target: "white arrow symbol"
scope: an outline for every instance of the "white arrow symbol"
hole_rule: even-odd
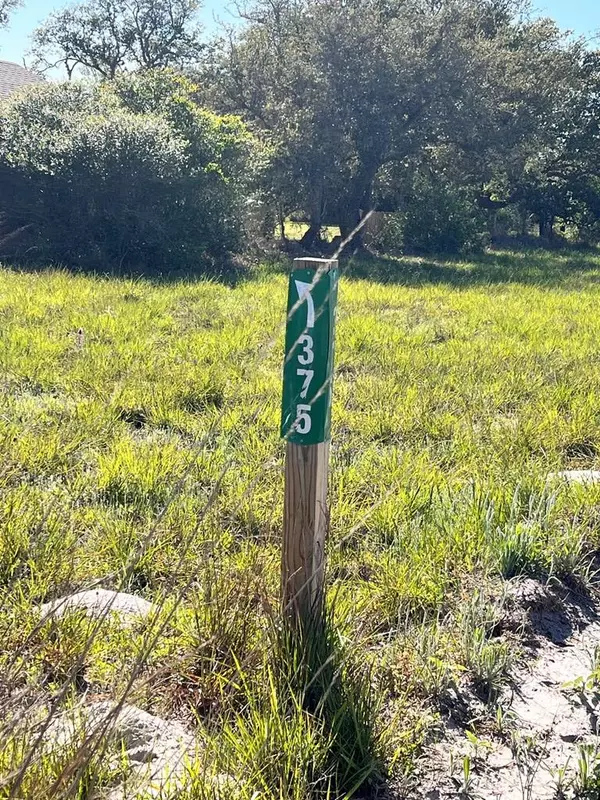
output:
[[[306,297],[307,307],[307,328],[314,328],[315,316],[314,301],[311,292],[314,284],[296,280],[295,282],[300,302]]]

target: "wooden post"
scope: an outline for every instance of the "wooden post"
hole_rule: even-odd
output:
[[[289,617],[304,620],[319,616],[323,599],[324,577],[324,551],[329,519],[327,502],[335,317],[337,294],[337,262],[318,259],[296,259],[289,283],[281,433],[287,441],[286,451],[282,568],[282,601],[284,612]]]
[[[291,616],[304,618],[320,613],[324,583],[324,551],[328,525],[327,491],[328,487],[329,441],[312,445],[300,445],[289,441],[286,446],[284,515],[282,567],[282,591],[284,611]]]

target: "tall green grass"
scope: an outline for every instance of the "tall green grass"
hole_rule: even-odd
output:
[[[592,253],[490,253],[473,263],[403,260],[348,264],[340,288],[330,490],[331,530],[328,545],[328,623],[320,635],[308,635],[299,650],[278,626],[283,447],[278,434],[286,275],[263,267],[232,286],[204,279],[167,283],[77,275],[54,269],[43,272],[0,271],[0,613],[1,797],[28,796],[26,786],[56,786],[56,763],[43,759],[29,765],[13,789],[30,738],[14,720],[58,711],[88,695],[129,699],[154,712],[185,719],[203,744],[202,758],[189,765],[187,789],[190,797],[347,797],[408,773],[436,699],[454,682],[470,679],[491,703],[511,666],[505,645],[483,611],[466,615],[465,604],[477,585],[483,609],[499,594],[500,579],[525,575],[592,582],[591,557],[598,545],[598,488],[548,484],[547,472],[571,468],[597,468],[600,458],[600,257]],[[157,618],[124,630],[115,620],[96,625],[76,615],[40,625],[38,604],[91,585],[134,591],[158,604]],[[92,762],[77,772],[80,786],[108,786],[113,779]],[[378,280],[360,277],[368,267]]]

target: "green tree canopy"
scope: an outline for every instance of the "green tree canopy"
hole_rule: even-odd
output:
[[[0,27],[4,27],[8,23],[9,17],[12,11],[16,8],[21,5],[21,0],[0,0]]]
[[[194,104],[195,85],[169,71],[147,71],[106,83],[73,82],[34,86],[0,104],[0,177],[4,190],[0,200],[0,211],[20,235],[7,241],[14,252],[67,264],[99,268],[128,268],[152,270],[196,269],[240,246],[252,140],[239,118],[219,116]]]
[[[199,5],[197,0],[88,0],[68,6],[52,15],[33,34],[32,51],[40,68],[64,66],[70,78],[77,66],[105,78],[113,78],[125,69],[174,67],[181,68],[197,61],[201,50],[199,31],[196,17]]]
[[[242,11],[247,25],[224,41],[212,68],[213,98],[220,108],[238,112],[271,144],[273,157],[268,175],[268,193],[285,211],[302,208],[311,224],[304,242],[309,245],[323,223],[339,224],[343,235],[348,235],[366,211],[377,206],[383,194],[398,197],[423,158],[463,169],[464,182],[484,188],[498,172],[522,175],[526,159],[555,124],[557,111],[577,60],[576,48],[566,44],[556,26],[545,21],[528,21],[523,4],[505,0],[257,0]]]

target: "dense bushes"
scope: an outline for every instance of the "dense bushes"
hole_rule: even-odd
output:
[[[480,231],[485,229],[478,215],[473,197],[467,192],[435,180],[421,180],[415,187],[415,195],[406,210],[404,222],[404,248],[412,252],[457,254],[480,249],[482,242]]]
[[[476,205],[474,197],[469,192],[429,176],[417,176],[402,210],[384,216],[378,229],[373,238],[373,243],[377,249],[387,253],[450,254],[461,254],[481,249],[484,243],[485,220]]]
[[[0,105],[0,207],[7,230],[22,232],[3,243],[15,253],[68,264],[100,268],[192,269],[241,245],[244,178],[248,173],[252,142],[242,123],[236,117],[221,117],[197,107],[193,101],[194,85],[168,71],[142,73],[103,84],[74,83],[36,86]]]

